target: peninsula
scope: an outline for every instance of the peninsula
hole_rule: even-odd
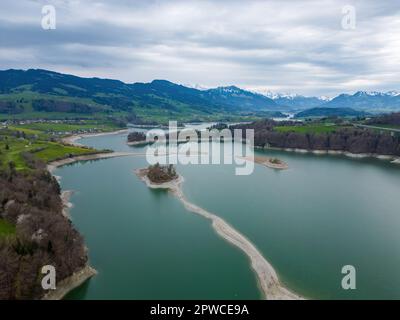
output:
[[[155,165],[157,169],[152,165],[148,168],[135,170],[136,175],[150,188],[157,189],[163,189],[168,190],[180,200],[187,210],[198,214],[211,221],[214,229],[218,235],[238,248],[246,254],[250,260],[251,265],[257,277],[260,288],[265,299],[272,300],[299,300],[304,298],[290,291],[281,284],[277,275],[272,265],[268,262],[254,245],[242,234],[220,217],[188,201],[185,196],[182,189],[182,185],[184,181],[183,177],[176,173],[174,169],[166,166]],[[154,177],[153,172],[167,172],[170,170],[171,174],[164,176],[160,179]]]

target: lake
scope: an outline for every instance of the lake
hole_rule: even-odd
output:
[[[235,176],[234,165],[177,165],[177,171],[186,178],[182,189],[190,201],[223,218],[251,241],[274,267],[283,283],[294,292],[311,299],[400,299],[400,166],[381,160],[373,159],[353,159],[342,156],[323,156],[266,150],[256,154],[277,157],[289,164],[289,170],[279,171],[258,165],[250,176]],[[71,200],[74,205],[70,212],[74,225],[84,236],[88,247],[91,265],[99,271],[98,275],[68,295],[67,299],[258,299],[262,298],[255,276],[245,255],[216,234],[207,220],[185,209],[178,199],[164,191],[150,189],[136,177],[133,170],[147,166],[146,157],[124,157],[73,164],[56,169],[55,174],[61,177],[61,185],[64,190],[75,190]],[[144,149],[126,146],[126,134],[82,138],[79,142],[94,147],[125,151],[140,152]],[[356,290],[344,290],[341,286],[342,275],[341,270],[344,265],[353,265],[357,270]]]

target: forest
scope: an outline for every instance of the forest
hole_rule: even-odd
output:
[[[399,113],[395,113],[380,115],[382,116],[375,117],[367,121],[367,124],[378,125],[387,125],[400,126],[400,111]]]
[[[159,163],[155,163],[157,164],[151,165],[147,168],[147,177],[154,183],[163,183],[168,182],[177,178],[178,176],[176,172],[176,170],[172,164],[168,165],[160,165]]]
[[[255,133],[254,138],[254,145],[260,147],[293,148],[312,150],[322,150],[343,151],[358,154],[364,153],[380,155],[400,156],[400,135],[393,135],[389,132],[379,132],[381,131],[365,128],[358,128],[350,125],[336,126],[329,126],[318,124],[321,128],[326,127],[330,130],[314,130],[319,127],[314,124],[309,127],[314,129],[309,131],[300,129],[307,129],[307,124],[300,124],[292,121],[280,122],[266,119],[247,124],[232,126],[231,129],[235,128],[244,129],[254,129]],[[398,117],[396,114],[391,117]]]
[[[128,134],[127,141],[130,142],[139,142],[146,141],[146,137],[145,133],[141,132],[133,131]]]
[[[43,266],[48,265],[55,267],[57,283],[83,268],[87,264],[88,258],[83,238],[65,215],[58,182],[47,170],[46,163],[59,158],[64,158],[79,154],[86,154],[97,150],[65,145],[43,131],[10,127],[0,130],[0,300],[39,299],[46,293],[41,286],[41,280],[44,275],[41,271]]]
[[[64,279],[84,267],[88,259],[82,236],[73,227],[71,221],[62,214],[63,207],[60,195],[60,188],[54,177],[45,170],[41,169],[28,173],[18,172],[11,166],[0,174],[0,221],[4,221],[13,226],[13,231],[6,234],[0,233],[0,299],[40,299],[45,293],[41,286],[41,268],[45,265],[52,265],[56,268],[57,281]]]

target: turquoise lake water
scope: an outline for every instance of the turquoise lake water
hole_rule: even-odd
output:
[[[277,157],[288,163],[289,170],[279,171],[256,165],[253,174],[246,176],[235,176],[234,165],[177,165],[177,171],[185,177],[184,192],[190,201],[220,216],[251,240],[274,267],[283,283],[292,290],[308,298],[331,299],[400,299],[400,167],[381,160],[371,159],[352,159],[341,156],[321,156],[266,150],[256,154]],[[61,177],[61,185],[64,190],[73,190],[71,215],[74,225],[84,236],[88,247],[91,264],[99,271],[98,275],[68,295],[69,299],[261,299],[261,294],[246,255],[215,234],[209,222],[202,217],[187,211],[179,201],[167,192],[149,189],[132,171],[148,165],[144,157],[126,157],[71,164],[56,170],[55,174]],[[79,142],[98,148],[108,148],[118,151],[142,152],[142,148],[128,147],[125,134],[84,138]],[[357,270],[356,290],[343,290],[341,286],[341,270],[344,265],[353,265]]]

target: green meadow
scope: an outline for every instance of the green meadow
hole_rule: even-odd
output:
[[[15,234],[15,226],[11,224],[3,219],[0,218],[0,238],[3,237]]]
[[[340,126],[332,124],[309,124],[311,125],[307,125],[285,126],[278,126],[274,127],[275,130],[281,132],[288,132],[305,133],[303,134],[310,133],[318,134],[321,133],[327,133],[336,131],[344,126]]]

